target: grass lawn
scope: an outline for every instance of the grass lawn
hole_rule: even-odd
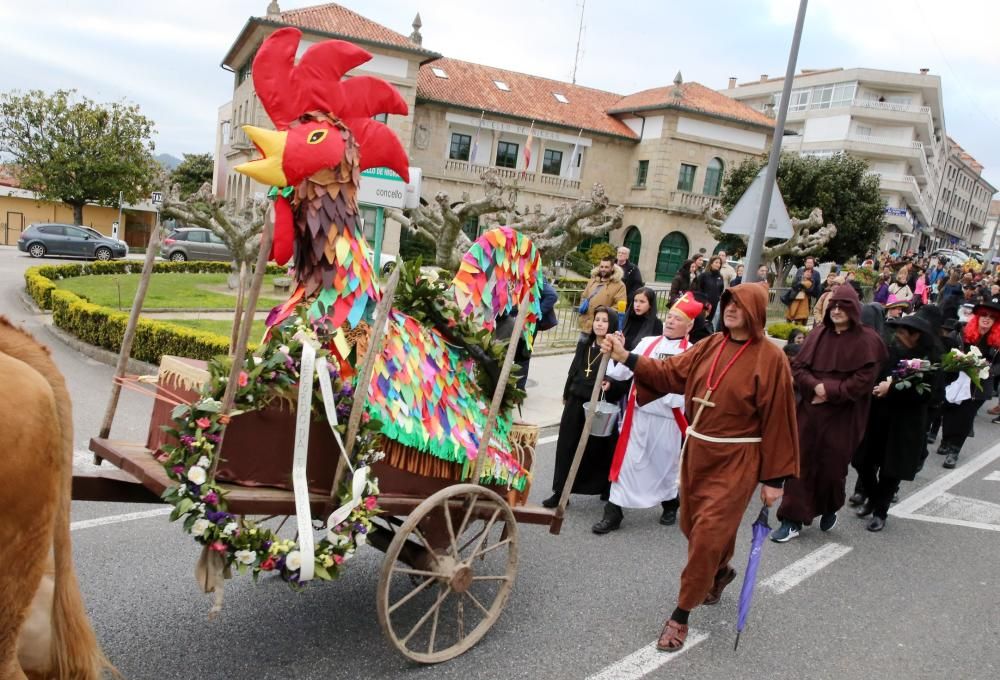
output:
[[[152,275],[143,307],[147,309],[234,309],[236,301],[235,291],[230,291],[226,285],[227,274],[160,273]],[[55,282],[58,288],[65,289],[87,298],[93,303],[116,309],[129,310],[131,306],[139,280],[139,274],[122,275],[94,275],[69,278]],[[269,309],[287,298],[274,296],[272,281],[274,276],[265,276],[261,296],[258,301],[258,309]]]
[[[157,320],[197,330],[215,333],[226,337],[230,336],[232,329],[232,320],[226,320],[194,319],[169,319],[157,317]],[[250,343],[256,343],[260,341],[263,336],[265,329],[263,316],[258,315],[252,327],[249,339]]]

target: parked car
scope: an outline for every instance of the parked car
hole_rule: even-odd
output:
[[[210,230],[198,227],[183,227],[174,229],[161,243],[159,255],[164,259],[177,262],[181,262],[189,260],[206,260],[229,261],[233,259],[231,252],[224,242]]]
[[[129,250],[125,242],[107,236],[90,227],[56,223],[34,223],[22,232],[17,244],[19,250],[28,253],[31,257],[38,258],[48,255],[81,257],[105,261],[125,257]]]
[[[969,259],[969,255],[956,249],[941,248],[935,251],[932,255],[937,257],[940,259],[947,259],[949,265],[955,265],[962,266]]]

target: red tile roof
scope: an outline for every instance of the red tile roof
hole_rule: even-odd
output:
[[[947,138],[951,148],[951,152],[957,154],[962,161],[964,162],[978,174],[980,174],[985,167],[980,163],[949,135]]]
[[[0,186],[6,186],[14,188],[19,188],[21,185],[18,179],[14,175],[11,168],[0,164]]]
[[[267,17],[264,21],[274,21],[308,30],[338,35],[393,47],[432,53],[413,42],[409,38],[340,5],[333,3],[280,12],[277,18]]]
[[[696,82],[687,82],[680,85],[680,97],[675,96],[675,86],[660,87],[642,91],[623,98],[610,108],[610,113],[622,113],[663,108],[681,109],[764,127],[773,128],[774,120],[743,103],[716,92]]]
[[[607,114],[608,109],[621,99],[621,95],[563,82],[449,58],[440,58],[420,67],[418,79],[418,100],[442,102],[478,111],[482,110],[525,119],[633,139],[637,139],[637,135],[621,121]],[[500,81],[509,85],[510,91],[502,91],[493,82]],[[434,68],[443,70],[449,76],[443,79],[433,73]],[[555,92],[564,95],[569,103],[561,103],[554,97]]]

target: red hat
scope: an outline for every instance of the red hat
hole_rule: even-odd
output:
[[[704,305],[700,302],[696,301],[690,292],[685,292],[675,303],[669,310],[683,315],[690,320],[694,319],[704,310]]]

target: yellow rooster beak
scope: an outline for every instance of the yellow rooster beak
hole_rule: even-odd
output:
[[[285,187],[288,183],[282,167],[282,158],[286,143],[287,133],[273,130],[264,129],[248,125],[243,125],[242,129],[259,149],[264,156],[260,159],[236,166],[234,170],[248,176],[264,185],[270,186]]]

